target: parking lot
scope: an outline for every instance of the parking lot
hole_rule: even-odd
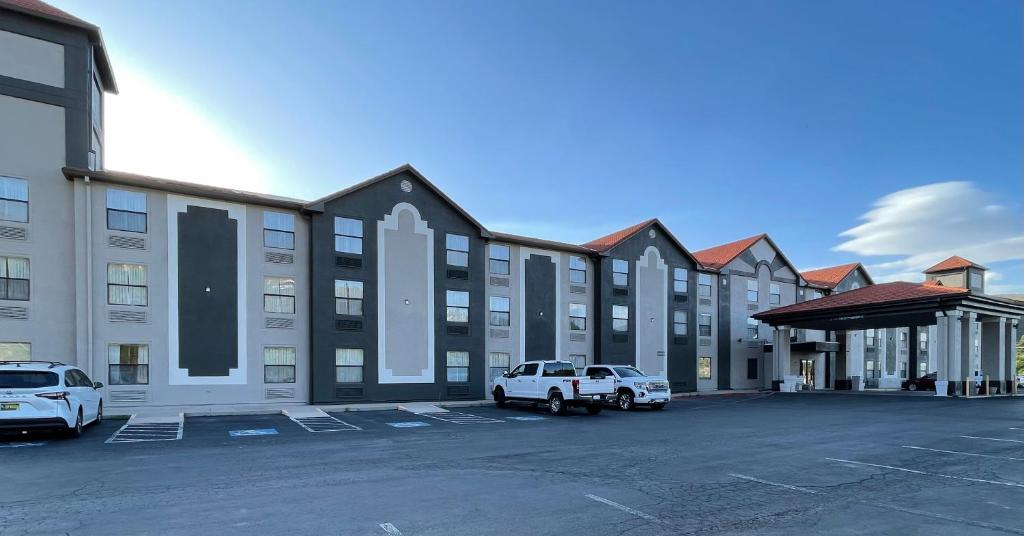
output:
[[[432,416],[393,411],[338,413],[317,421],[297,422],[283,415],[188,418],[178,430],[125,435],[123,421],[107,421],[75,440],[44,436],[0,439],[0,534],[213,534],[407,535],[584,533],[591,534],[1024,534],[1021,505],[1024,498],[1024,404],[1014,399],[945,400],[927,397],[779,394],[701,397],[673,402],[666,410],[623,413],[609,409],[596,417],[574,409],[567,417],[550,417],[543,409],[472,407]]]

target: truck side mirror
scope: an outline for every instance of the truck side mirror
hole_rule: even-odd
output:
[[[502,373],[502,377],[505,378],[510,378],[512,377],[511,372],[510,372],[507,371]]]

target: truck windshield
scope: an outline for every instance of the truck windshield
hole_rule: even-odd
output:
[[[616,367],[615,370],[617,374],[621,377],[625,378],[630,377],[641,377],[645,376],[642,372],[635,368],[631,367]]]
[[[56,386],[58,383],[58,376],[55,372],[39,371],[25,371],[17,370],[0,371],[0,389],[29,389]]]
[[[553,363],[545,363],[544,366],[543,376],[550,377],[576,377],[576,372],[574,366],[569,362],[555,362]]]

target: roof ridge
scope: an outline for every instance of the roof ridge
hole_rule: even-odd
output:
[[[601,252],[607,251],[635,234],[648,225],[660,221],[655,217],[636,224],[634,224],[582,244],[581,246]]]

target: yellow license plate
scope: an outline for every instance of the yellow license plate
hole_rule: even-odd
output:
[[[0,411],[11,411],[18,410],[20,406],[18,403],[2,403],[0,406]]]

